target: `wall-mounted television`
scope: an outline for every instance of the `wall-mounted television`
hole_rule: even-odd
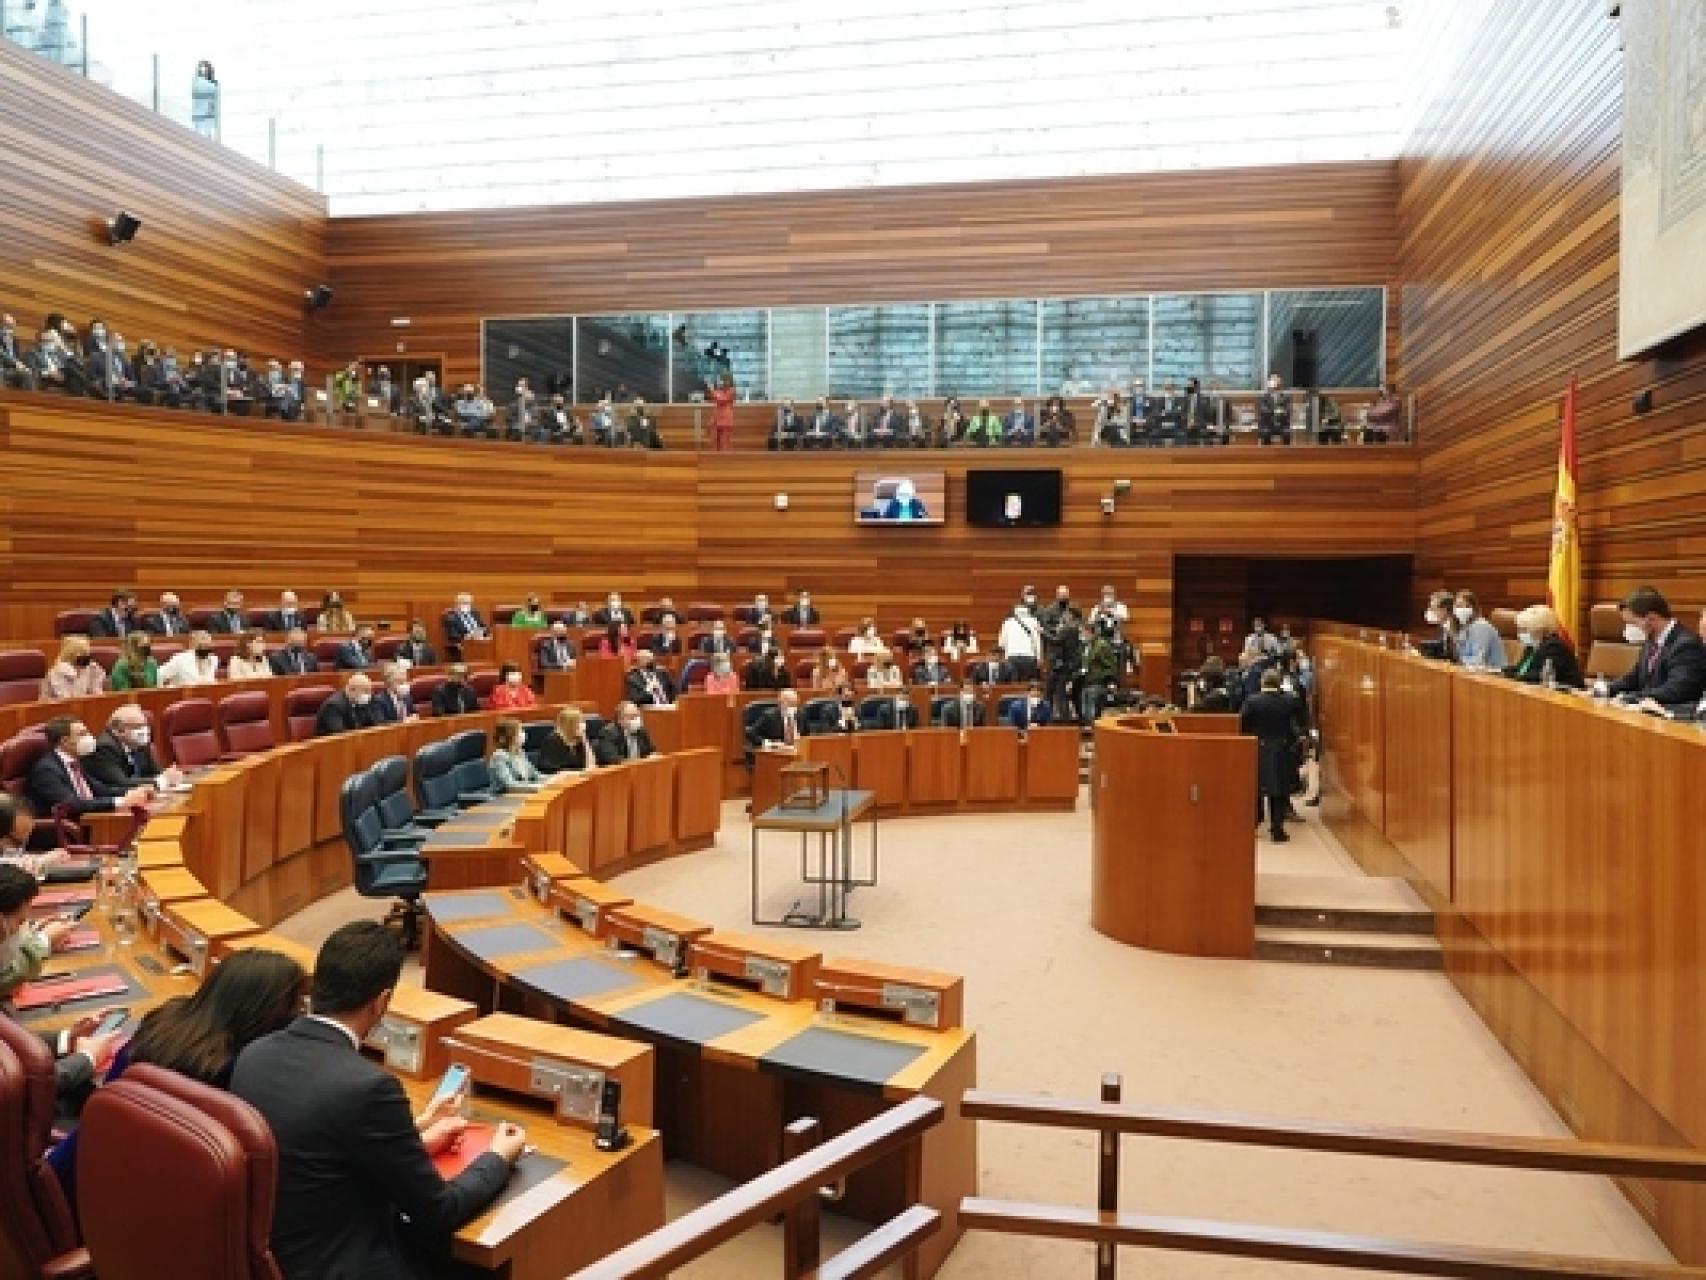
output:
[[[966,517],[968,524],[987,527],[1032,527],[1058,525],[1061,519],[1062,493],[1062,472],[1058,469],[1029,469],[1025,470],[969,470],[967,475]]]
[[[854,479],[853,503],[855,520],[860,523],[885,526],[938,525],[944,523],[946,510],[946,480],[943,471],[889,469],[857,472]]]

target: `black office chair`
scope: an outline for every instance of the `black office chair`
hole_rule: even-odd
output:
[[[495,793],[485,757],[487,736],[484,730],[466,730],[451,736],[447,741],[455,756],[455,779],[458,804],[465,808],[480,804],[492,798]]]
[[[428,744],[415,752],[412,771],[415,791],[419,807],[415,815],[415,822],[431,825],[445,821],[459,811],[456,768],[456,751],[447,740]]]
[[[957,701],[957,695],[949,696],[932,696],[929,706],[929,723],[935,726],[945,726],[945,710]]]
[[[841,716],[838,697],[821,697],[811,699],[804,705],[801,715],[802,731],[808,735],[824,734],[834,732]]]
[[[402,755],[393,755],[379,759],[370,769],[376,780],[378,791],[377,805],[383,830],[388,843],[406,844],[424,839],[429,829],[443,821],[442,817],[419,814],[408,792],[408,762]]]
[[[742,734],[745,764],[751,768],[756,743],[755,738],[759,722],[767,712],[775,710],[779,703],[773,699],[763,699],[748,704],[741,710]]]
[[[895,695],[890,694],[868,695],[859,703],[858,716],[861,729],[876,730],[914,729],[918,727],[917,709],[907,700],[897,714]]]
[[[541,751],[554,730],[554,724],[547,721],[525,723],[523,727],[523,748],[530,762],[538,767]]]
[[[997,723],[1004,725],[1009,723],[1009,715],[1012,707],[1024,701],[1027,695],[1021,694],[1010,694],[999,697],[997,705]]]
[[[412,950],[418,945],[421,908],[418,901],[428,882],[428,863],[419,854],[419,843],[388,845],[379,812],[379,780],[370,769],[346,778],[340,790],[340,814],[344,838],[352,856],[354,886],[363,897],[397,899],[384,923],[400,925],[404,946]]]

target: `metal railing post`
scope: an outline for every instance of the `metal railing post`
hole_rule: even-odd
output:
[[[1118,1212],[1120,1173],[1120,1136],[1115,1129],[1103,1129],[1099,1135],[1098,1192],[1097,1202],[1099,1211],[1104,1214],[1113,1214]],[[1117,1275],[1117,1247],[1110,1242],[1097,1245],[1095,1280],[1114,1280]],[[1101,1076],[1101,1100],[1105,1103],[1120,1103],[1122,1093],[1122,1077],[1114,1072]]]
[[[796,1280],[817,1270],[821,1257],[819,1195],[813,1194],[804,1197],[785,1211],[783,1218],[784,1241],[783,1280]],[[805,1117],[788,1124],[783,1135],[782,1156],[784,1163],[804,1154],[817,1146],[820,1138],[819,1124],[815,1118]]]

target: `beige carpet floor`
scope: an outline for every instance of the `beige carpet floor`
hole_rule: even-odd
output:
[[[1567,1129],[1442,975],[1261,962],[1194,960],[1148,953],[1105,939],[1088,926],[1090,815],[1075,814],[916,818],[881,824],[882,883],[853,895],[860,931],[830,936],[790,931],[792,939],[846,954],[956,971],[966,976],[967,1022],[978,1031],[981,1087],[1093,1098],[1102,1072],[1121,1073],[1128,1102],[1347,1122],[1564,1136]],[[1127,1140],[1122,1204],[1129,1210],[1638,1260],[1666,1260],[1663,1246],[1607,1180]],[[716,849],[621,876],[619,883],[639,899],[730,927],[749,928],[748,828],[743,803],[730,801]],[[1087,1206],[1094,1196],[1095,1156],[1091,1138],[986,1125],[980,1136],[981,1193],[992,1196]],[[969,1234],[940,1273],[947,1280],[1089,1277],[1090,1253],[1080,1246]],[[1121,1260],[1122,1274],[1184,1280],[1277,1279],[1330,1274],[1318,1269],[1134,1252]],[[1361,874],[1311,814],[1289,845],[1258,845],[1262,873]],[[778,1274],[778,1235],[752,1232],[682,1275],[708,1280],[758,1280]],[[347,892],[325,900],[281,926],[281,932],[312,945],[343,920],[378,912]],[[669,1173],[669,1213],[675,1217],[723,1188],[703,1171],[674,1165]],[[785,909],[800,892],[786,883],[792,860],[779,851],[766,861],[766,913]],[[862,1228],[830,1218],[831,1237],[846,1240]]]

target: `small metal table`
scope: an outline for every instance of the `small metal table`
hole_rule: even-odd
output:
[[[822,805],[813,809],[785,808],[779,805],[751,818],[751,919],[753,924],[812,928],[857,929],[861,923],[847,915],[847,898],[855,886],[874,886],[877,882],[878,840],[874,790],[831,789]],[[794,833],[800,837],[800,878],[803,884],[817,886],[818,900],[816,915],[801,910],[799,904],[780,918],[760,918],[760,833],[768,831]],[[871,832],[869,877],[854,875],[852,823],[868,819]],[[814,850],[811,836],[818,836]]]

